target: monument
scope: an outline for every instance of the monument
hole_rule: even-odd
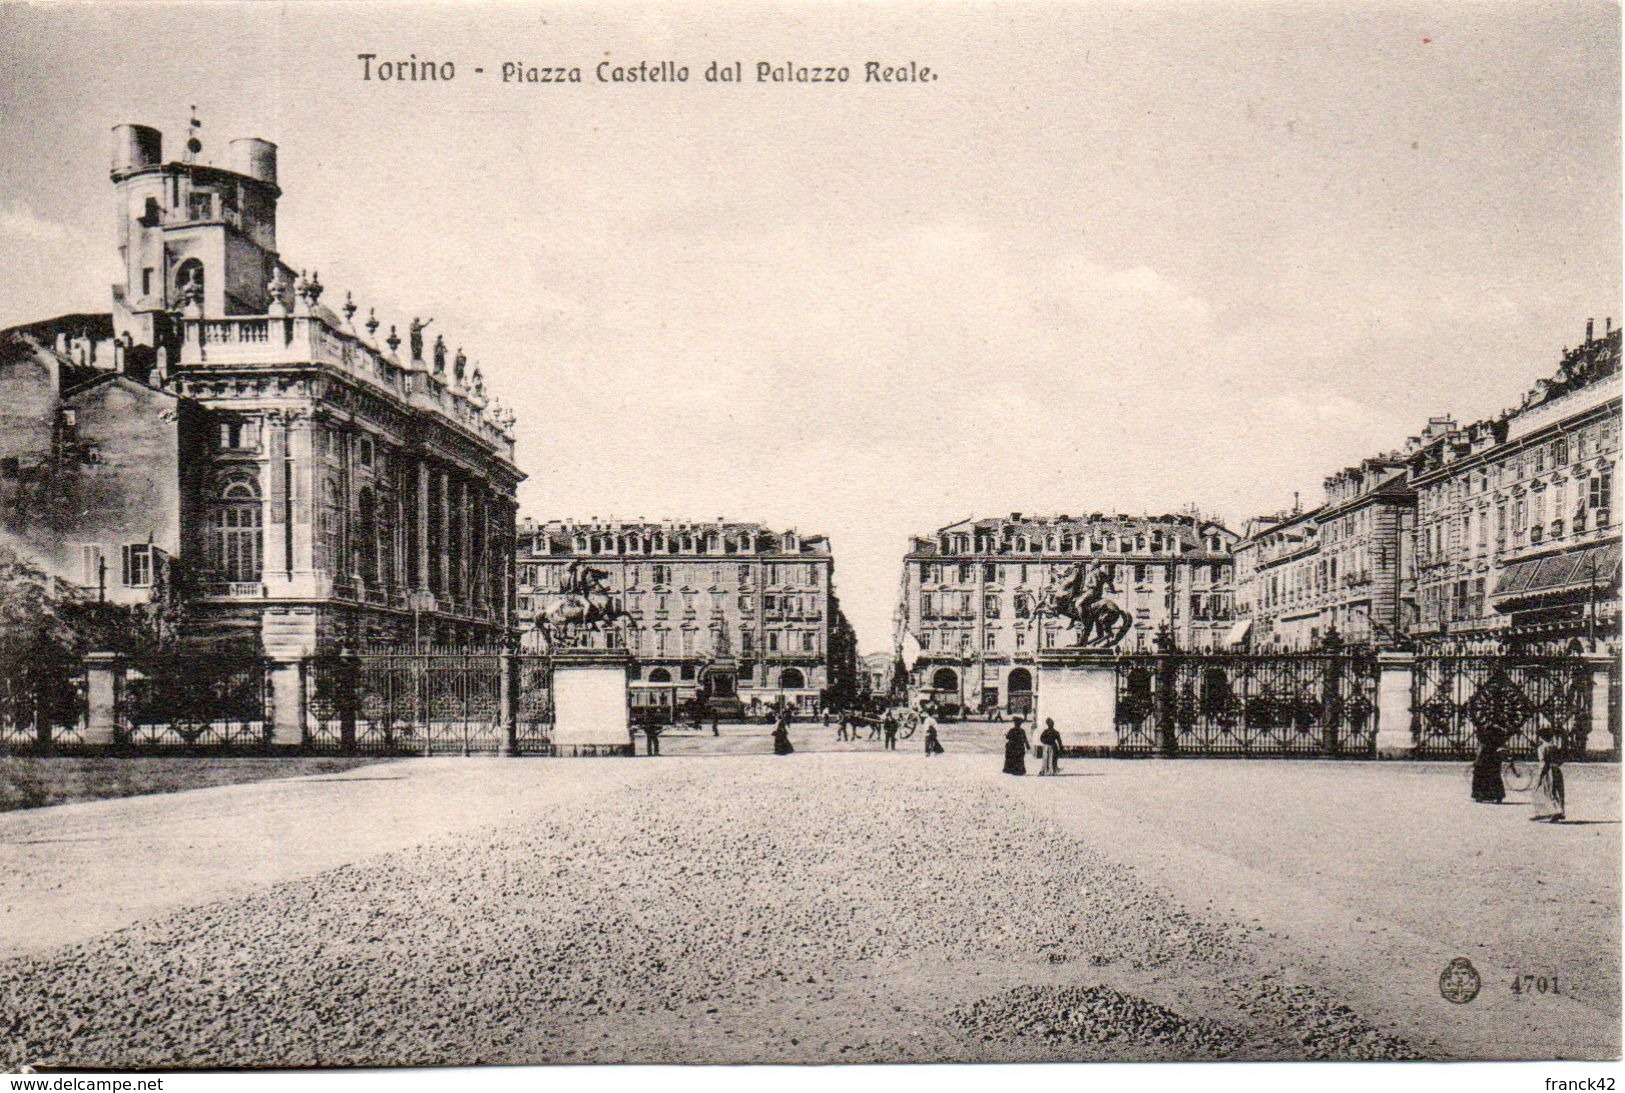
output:
[[[535,623],[551,665],[554,708],[553,754],[560,756],[634,755],[627,686],[633,659],[620,638],[633,620],[607,588],[608,573],[577,561],[567,571],[561,589],[565,595]]]
[[[1106,594],[1115,591],[1115,568],[1109,563],[1082,561],[1065,566],[1041,595],[1029,598],[1028,611],[1041,629],[1044,617],[1068,618],[1074,624],[1074,645],[1039,650],[1033,727],[1035,734],[1051,719],[1061,734],[1068,754],[1108,754],[1116,747],[1116,666],[1114,652],[1132,626],[1132,617]]]

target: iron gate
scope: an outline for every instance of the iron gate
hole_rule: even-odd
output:
[[[545,657],[494,650],[374,650],[311,657],[304,665],[304,743],[310,750],[361,754],[494,755],[504,751],[511,728],[513,743],[519,754],[549,754],[551,747],[550,673]]]
[[[1171,654],[1127,655],[1116,660],[1116,750],[1124,754],[1371,757],[1375,756],[1377,667],[1374,657],[1351,653],[1305,654]]]
[[[1411,728],[1417,757],[1462,759],[1476,753],[1479,732],[1506,738],[1505,751],[1515,757],[1532,757],[1541,731],[1550,730],[1560,734],[1570,755],[1584,755],[1592,714],[1592,666],[1577,657],[1534,655],[1446,655],[1418,655],[1412,673]]]

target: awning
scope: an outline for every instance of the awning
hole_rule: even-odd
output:
[[[1607,589],[1617,582],[1621,560],[1621,543],[1615,542],[1576,548],[1553,555],[1516,562],[1502,572],[1491,595],[1496,601],[1531,598],[1547,599],[1564,592]]]
[[[1235,646],[1245,641],[1250,632],[1254,620],[1249,619],[1236,622],[1226,634],[1225,641],[1226,646]]]

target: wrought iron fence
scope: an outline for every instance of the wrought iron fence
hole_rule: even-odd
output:
[[[272,722],[269,680],[270,662],[259,656],[214,652],[207,655],[192,654],[133,659],[126,668],[119,712],[119,744],[137,748],[253,749],[269,744]]]
[[[552,712],[547,658],[476,649],[456,651],[378,650],[311,657],[303,664],[304,745],[312,751],[372,754],[476,755],[502,753],[509,734],[508,717],[513,720],[513,742],[520,754],[546,754],[551,748]]]
[[[13,752],[82,746],[86,707],[83,672],[66,659],[18,658],[0,664],[0,751]]]
[[[544,655],[517,654],[510,657],[516,673],[515,732],[517,749],[520,754],[552,754],[554,715],[551,660]]]
[[[1583,755],[1592,722],[1592,665],[1577,657],[1545,655],[1423,655],[1417,656],[1412,670],[1411,729],[1417,757],[1464,758],[1476,752],[1480,735],[1505,741],[1504,750],[1513,757],[1532,757],[1541,731],[1560,733],[1570,755]]]
[[[1377,678],[1376,659],[1362,654],[1171,654],[1127,654],[1116,661],[1116,750],[1124,754],[1371,757],[1375,755]]]

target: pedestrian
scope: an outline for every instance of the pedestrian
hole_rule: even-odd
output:
[[[788,755],[794,753],[794,748],[789,738],[789,721],[788,716],[781,713],[780,717],[776,721],[772,735],[774,755]]]
[[[1041,775],[1053,776],[1058,774],[1058,764],[1062,741],[1061,737],[1054,725],[1053,719],[1046,719],[1045,728],[1040,734],[1039,738],[1042,749],[1042,760]]]
[[[650,756],[660,756],[659,738],[661,730],[659,725],[653,722],[647,722],[644,727],[644,731],[646,739],[646,754]]]
[[[924,750],[927,757],[943,754],[944,750],[939,741],[937,729],[935,723],[928,723],[925,730]]]
[[[1539,732],[1536,756],[1540,766],[1531,797],[1534,815],[1529,818],[1533,821],[1560,822],[1565,819],[1565,788],[1562,768],[1563,754],[1560,739],[1552,729],[1544,729]]]
[[[1480,726],[1475,729],[1478,740],[1478,751],[1472,766],[1471,796],[1473,801],[1483,803],[1502,803],[1505,798],[1505,786],[1502,774],[1503,750],[1506,740],[1505,734],[1496,729]]]
[[[1014,775],[1025,775],[1026,771],[1025,760],[1028,743],[1028,738],[1021,726],[1021,720],[1019,716],[1006,734],[1005,755],[1003,773]]]
[[[883,723],[884,735],[884,750],[895,750],[898,730],[898,722],[895,715],[888,713]]]
[[[853,734],[852,717],[850,711],[843,708],[837,728],[837,740],[846,743]]]

